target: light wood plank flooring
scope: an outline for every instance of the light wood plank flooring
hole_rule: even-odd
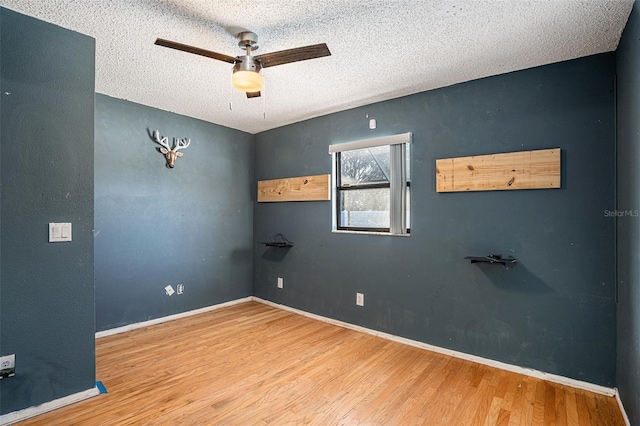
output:
[[[625,425],[614,399],[434,353],[321,322],[257,303],[250,302],[97,340],[97,379],[103,381],[109,393],[24,421],[22,425],[401,425]]]

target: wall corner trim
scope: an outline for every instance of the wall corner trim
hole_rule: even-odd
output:
[[[620,397],[618,388],[614,388],[614,395],[617,402],[624,421],[626,426],[631,426],[631,424]]]
[[[206,312],[246,302],[253,301],[252,296],[247,297],[230,301],[176,314],[158,318],[146,321],[123,326],[98,332],[96,332],[95,337],[96,339],[129,331],[136,329],[158,324]]]
[[[616,389],[562,376],[523,367],[444,348],[402,337],[333,319],[304,311],[284,305],[279,304],[253,296],[251,300],[276,308],[284,310],[334,325],[376,336],[388,340],[469,361],[493,367],[507,371],[556,383],[612,397],[617,394]],[[622,411],[623,415],[626,420],[626,413]]]
[[[85,400],[100,394],[100,392],[97,387],[95,387],[57,399],[35,406],[12,412],[0,416],[0,426],[5,426],[31,418],[63,407],[69,405]]]

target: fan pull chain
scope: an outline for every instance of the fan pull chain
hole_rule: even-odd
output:
[[[266,108],[265,104],[266,92],[265,87],[266,89],[266,79],[263,72],[263,80],[262,99],[262,104],[263,120],[267,119],[266,118]]]
[[[231,84],[229,84],[229,110],[232,111],[233,111],[232,103],[233,101],[233,85]]]

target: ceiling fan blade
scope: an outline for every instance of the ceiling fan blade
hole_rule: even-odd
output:
[[[255,59],[258,60],[263,68],[306,60],[323,57],[332,55],[325,43],[296,48],[269,53],[254,56]]]
[[[156,46],[157,45],[174,49],[211,58],[230,63],[234,63],[238,60],[234,57],[207,50],[184,44],[163,39],[159,38],[155,42]]]
[[[259,91],[257,92],[246,92],[247,99],[248,98],[256,98],[261,96],[261,92]]]

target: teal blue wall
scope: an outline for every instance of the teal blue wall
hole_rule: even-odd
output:
[[[622,400],[632,425],[640,424],[640,216],[624,216],[618,217],[617,238],[618,263],[617,267],[619,287],[617,319],[618,323],[617,346],[617,385]],[[618,129],[617,164],[617,210],[636,212],[640,207],[640,11],[636,2],[622,37],[617,53],[617,121]]]
[[[0,355],[16,354],[17,375],[0,381],[0,414],[19,410],[92,388],[95,382],[93,224],[94,50],[94,39],[5,9],[0,8],[0,184],[1,188],[0,225]],[[71,222],[73,226],[73,242],[48,243],[48,222]]]
[[[331,172],[331,158],[327,152],[330,144],[413,131],[411,167],[411,237],[331,234],[331,202],[283,203],[256,203],[254,218],[254,292],[258,297],[336,319],[458,351],[607,386],[615,385],[615,218],[605,216],[605,210],[615,210],[615,136],[614,103],[615,54],[609,53],[464,83],[349,110],[256,134],[256,180]],[[559,147],[562,151],[562,189],[460,193],[435,193],[435,159]],[[520,262],[510,269],[494,265],[471,265],[464,256],[493,254],[514,255]],[[258,244],[276,233],[282,233],[296,245],[286,252]],[[355,306],[355,292],[365,293],[365,307]],[[377,119],[377,130],[369,130],[367,116]],[[284,290],[276,287],[277,277],[284,277]]]
[[[187,311],[249,296],[253,293],[253,250],[252,246],[254,187],[253,171],[254,135],[210,123],[102,95],[97,95],[95,122],[95,244],[96,320],[98,331]],[[191,138],[191,143],[173,169],[165,168],[165,159],[147,133],[147,129],[157,129],[170,140],[174,137]],[[168,296],[163,288],[171,284],[175,290],[177,284],[184,284],[185,294]]]

